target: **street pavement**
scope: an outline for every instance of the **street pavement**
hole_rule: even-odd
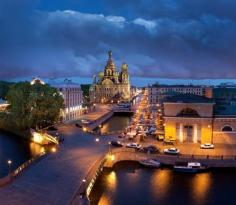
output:
[[[200,149],[200,144],[198,143],[176,143],[173,145],[164,145],[163,142],[159,141],[156,140],[151,137],[147,137],[144,141],[140,143],[143,146],[154,145],[160,148],[160,149],[162,153],[165,148],[175,147],[179,149],[181,154],[196,155],[200,155],[219,156],[230,156],[235,155],[236,157],[236,144],[214,144],[215,148],[213,149]],[[123,139],[123,142],[126,143],[131,142],[126,139]],[[134,142],[138,142],[139,143],[138,141],[134,141]]]
[[[61,136],[65,138],[64,142],[63,142],[55,153],[50,153],[44,158],[34,163],[11,183],[5,186],[0,188],[0,204],[7,205],[44,205],[48,204],[63,205],[68,204],[76,189],[81,183],[87,172],[94,162],[98,159],[105,153],[108,151],[108,142],[113,138],[107,136],[100,137],[100,141],[96,143],[95,139],[96,137],[88,133],[83,133],[74,125],[64,125],[58,129]]]

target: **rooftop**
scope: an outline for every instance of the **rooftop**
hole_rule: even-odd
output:
[[[235,118],[236,114],[236,105],[216,105],[214,109],[214,115],[217,116],[234,116]]]
[[[167,102],[176,103],[214,103],[214,101],[212,99],[202,96],[191,94],[177,94],[179,95],[170,96],[172,97],[167,97],[164,101],[164,103],[169,103]]]

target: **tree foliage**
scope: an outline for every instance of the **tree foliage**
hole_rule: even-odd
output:
[[[89,94],[89,89],[91,85],[89,84],[81,84],[81,88],[83,92],[83,96],[85,103],[88,103],[90,101]]]
[[[19,129],[25,129],[33,127],[34,128],[40,128],[44,126],[52,124],[58,121],[60,116],[60,111],[63,107],[63,100],[62,96],[58,93],[56,89],[51,87],[48,85],[43,85],[39,83],[32,85],[28,82],[20,82],[11,86],[9,91],[7,95],[7,100],[10,105],[8,108],[8,115],[15,126]]]
[[[0,98],[5,99],[10,86],[14,84],[15,83],[3,81],[0,81]]]

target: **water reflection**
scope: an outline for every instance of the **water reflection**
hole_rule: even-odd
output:
[[[208,193],[211,185],[211,174],[209,173],[203,173],[195,175],[194,176],[192,180],[192,189],[194,198],[198,201],[198,204],[203,204],[203,203],[206,199],[208,197]]]
[[[104,123],[101,128],[101,133],[104,134],[106,133],[119,131],[124,129],[129,125],[130,119],[130,115],[121,115],[115,114],[117,115],[112,116],[109,120]]]
[[[45,151],[45,148],[41,146],[40,145],[33,142],[29,142],[29,146],[30,154],[33,158],[34,157]]]
[[[153,205],[160,204],[167,205],[171,204],[198,205],[220,205],[224,204],[231,205],[235,205],[235,191],[236,175],[235,171],[223,173],[222,171],[218,172],[212,172],[196,174],[177,173],[170,169],[153,169],[143,168],[137,163],[128,163],[124,164],[117,164],[112,172],[105,172],[101,175],[96,183],[90,195],[91,203],[93,205],[99,204],[100,205],[123,205],[127,204],[148,205]]]
[[[116,189],[116,185],[117,181],[116,174],[113,170],[107,177],[106,180],[107,178],[106,183],[107,181],[107,186],[110,191],[114,191]]]
[[[5,132],[0,131],[0,177],[2,177],[8,174],[8,169],[7,161],[10,160],[12,161],[11,168],[15,169],[28,160],[33,157],[40,153],[42,150],[42,146],[39,145],[32,142],[30,142],[19,137]]]
[[[158,198],[164,198],[168,193],[168,189],[170,188],[171,180],[172,176],[171,178],[172,173],[171,170],[165,170],[167,171],[160,170],[156,170],[158,171],[155,171],[151,178],[151,190],[154,196],[158,196]]]

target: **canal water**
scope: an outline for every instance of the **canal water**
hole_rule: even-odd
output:
[[[128,126],[131,119],[131,114],[127,113],[115,113],[113,116],[104,123],[103,124],[101,128],[101,134],[104,134],[113,132],[117,132],[123,130]]]
[[[28,160],[33,157],[40,153],[42,146],[39,145],[32,142],[30,142],[19,137],[5,132],[0,131],[0,178],[5,176],[8,174],[9,168],[6,161],[11,160],[12,164],[10,168],[11,170],[15,169]]]
[[[91,205],[172,205],[225,205],[223,204],[232,205],[236,205],[236,196],[235,198],[236,191],[235,187],[236,181],[236,170],[220,170],[197,174],[186,174],[176,173],[169,169],[155,169],[145,168],[134,162],[121,162],[116,165],[112,171],[103,171],[102,175],[99,177],[90,195]]]

